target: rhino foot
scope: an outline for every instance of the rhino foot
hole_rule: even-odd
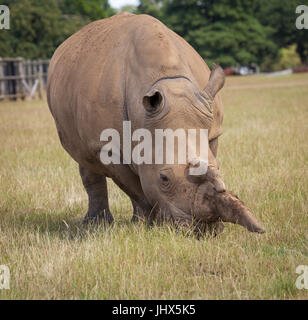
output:
[[[94,223],[99,224],[112,224],[114,220],[114,219],[109,209],[103,209],[103,211],[98,211],[94,212],[89,211],[85,217],[83,221],[84,224],[90,224]]]
[[[146,214],[144,210],[141,207],[135,200],[131,199],[131,201],[133,208],[133,216],[131,220],[132,223],[144,222],[148,219],[146,219]]]

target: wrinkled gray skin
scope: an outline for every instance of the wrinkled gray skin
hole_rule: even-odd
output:
[[[134,207],[133,221],[141,219],[149,221],[166,219],[182,226],[193,226],[199,231],[203,232],[209,229],[216,233],[222,230],[222,221],[237,223],[254,232],[264,232],[263,228],[249,210],[238,198],[225,189],[216,160],[219,136],[223,117],[222,104],[218,94],[224,83],[224,73],[220,67],[214,67],[211,73],[202,59],[187,42],[155,19],[147,15],[136,15],[121,13],[110,18],[97,21],[85,27],[64,42],[56,51],[51,61],[49,70],[47,95],[49,107],[54,118],[62,145],[66,150],[79,164],[81,177],[89,198],[89,207],[85,221],[94,220],[114,221],[109,208],[106,181],[106,177],[110,177],[131,199]],[[204,159],[187,159],[186,164],[162,165],[111,164],[103,166],[99,157],[100,151],[105,142],[100,141],[100,135],[103,129],[114,128],[122,135],[122,122],[130,119],[133,131],[139,128],[146,128],[154,134],[156,128],[209,129],[209,166],[206,173],[198,176],[190,174],[190,169],[202,165]],[[153,145],[153,158],[155,153]]]

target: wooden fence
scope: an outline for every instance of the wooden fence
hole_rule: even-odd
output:
[[[11,99],[13,100],[29,98],[31,99],[36,98],[42,98],[43,92],[46,89],[49,60],[28,60],[21,58],[0,58],[0,99]]]

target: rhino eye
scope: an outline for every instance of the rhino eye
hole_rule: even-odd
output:
[[[162,191],[165,192],[170,192],[174,189],[175,183],[175,178],[172,169],[162,169],[159,176],[159,185]]]
[[[167,176],[161,173],[160,176],[161,181],[166,184],[167,182],[168,184],[169,180]]]
[[[160,92],[156,91],[153,95],[145,96],[143,99],[143,104],[146,110],[150,112],[154,112],[161,106],[163,98]]]

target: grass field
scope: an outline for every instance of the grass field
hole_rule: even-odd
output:
[[[254,234],[239,226],[227,224],[223,233],[217,237],[198,240],[193,237],[178,234],[167,226],[150,228],[142,224],[131,225],[132,209],[127,197],[109,180],[109,188],[111,209],[116,220],[112,228],[86,227],[80,223],[87,210],[87,196],[82,186],[76,163],[68,156],[59,143],[53,120],[45,102],[0,102],[0,263],[9,266],[11,274],[10,290],[0,290],[0,299],[308,299],[308,290],[297,290],[295,283],[298,276],[295,272],[297,265],[308,265],[308,74],[279,77],[246,77],[228,78],[222,93],[225,108],[224,133],[220,140],[218,159],[226,186],[237,194],[251,209],[268,231],[264,234]]]

